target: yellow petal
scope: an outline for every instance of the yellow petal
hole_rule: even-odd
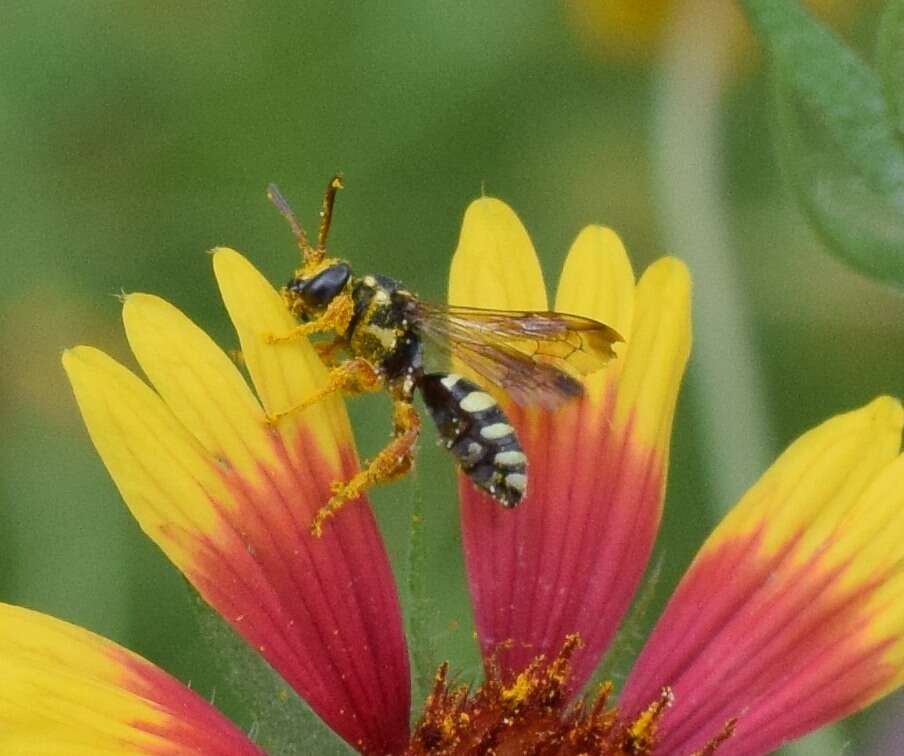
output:
[[[90,347],[80,346],[63,353],[63,363],[91,438],[125,501],[145,532],[182,568],[191,563],[191,552],[186,549],[179,531],[208,532],[216,521],[212,501],[228,507],[234,503],[215,462],[195,437],[191,435],[153,391],[127,369],[102,352]]]
[[[458,246],[452,261],[449,286],[449,302],[454,305],[509,310],[544,310],[548,309],[545,285],[535,251],[525,228],[513,210],[502,201],[492,198],[481,198],[471,203],[465,213]]]
[[[622,368],[615,415],[617,425],[632,423],[633,433],[639,441],[667,452],[676,402],[691,345],[690,302],[690,277],[684,264],[677,259],[665,257],[655,262],[643,274],[636,289],[633,318]]]
[[[765,520],[765,547],[774,551],[785,548],[796,537],[792,562],[805,565],[818,558],[820,570],[839,573],[831,595],[859,596],[865,605],[858,611],[864,622],[862,646],[882,648],[882,659],[894,673],[883,688],[874,692],[873,700],[904,683],[904,455],[899,453],[904,416],[900,401],[882,396],[863,408],[834,418],[798,440],[741,503],[748,509],[737,517],[741,527],[751,527],[759,520]]]
[[[123,695],[117,684],[121,671],[112,659],[104,653],[104,641],[77,627],[53,620],[45,615],[0,603],[0,680],[0,743],[11,744],[6,738],[20,733],[28,737],[61,739],[64,735],[76,743],[100,745],[105,734],[108,738],[107,747],[115,748],[120,738],[127,739],[130,733],[129,722],[151,714],[153,721],[162,718],[137,697]],[[78,702],[90,691],[90,695],[100,706],[88,708]]]
[[[904,416],[899,402],[889,397],[880,397],[865,407],[833,418],[803,435],[786,450],[729,514],[708,540],[704,549],[714,548],[727,539],[762,530],[764,551],[774,554],[796,539],[795,558],[802,562],[823,550],[841,522],[849,522],[853,508],[878,475],[895,457],[900,445],[901,428]]]
[[[858,704],[862,706],[904,683],[904,455],[899,454],[904,415],[900,402],[890,397],[880,397],[862,408],[833,418],[800,437],[779,458],[717,528],[701,550],[701,555],[715,552],[725,542],[746,538],[758,538],[760,557],[777,559],[780,554],[786,566],[835,576],[818,601],[847,601],[846,597],[857,596],[859,604],[849,609],[860,621],[851,620],[851,642],[861,647],[882,649],[882,661],[893,672],[884,685]]]
[[[158,297],[135,293],[126,299],[123,315],[128,340],[143,370],[173,413],[215,458],[224,460],[241,473],[253,480],[262,473],[261,464],[275,464],[276,458],[266,417],[236,366],[208,336],[176,308]]]
[[[126,754],[187,752],[202,744],[217,753],[261,753],[242,733],[193,692],[140,657],[84,629],[24,608],[0,604],[0,752],[12,754]]]
[[[308,341],[303,338],[289,342],[269,343],[268,338],[289,333],[297,324],[279,294],[243,256],[231,249],[219,248],[213,254],[215,273],[224,302],[238,334],[244,360],[261,401],[267,413],[274,416],[299,404],[326,382],[327,370]],[[298,448],[297,439],[300,428],[305,427],[314,432],[328,462],[332,465],[339,465],[339,446],[354,446],[347,416],[341,397],[334,395],[314,404],[302,412],[291,413],[279,421],[277,428],[291,454]]]
[[[663,684],[673,685],[677,700],[673,731],[663,733],[662,747],[670,752],[695,750],[731,716],[741,715],[734,737],[748,744],[750,752],[771,752],[780,742],[858,710],[904,683],[904,457],[899,455],[904,414],[898,401],[882,396],[865,407],[831,419],[795,440],[714,531],[685,575],[633,671],[622,699],[633,707]]]
[[[572,245],[563,268],[558,288],[555,306],[556,311],[584,316],[608,325],[616,330],[629,343],[634,308],[635,279],[632,267],[623,244],[615,232],[603,226],[588,226],[582,230]],[[615,350],[621,354],[625,350],[626,344],[617,344]]]
[[[846,578],[857,578],[859,573],[869,575],[882,574],[894,569],[900,569],[904,575],[904,455],[898,455],[892,462],[885,466],[850,510],[839,522],[836,531],[844,535],[846,549],[860,553],[856,570],[848,570],[845,574]],[[904,602],[899,606],[904,612]]]
[[[904,683],[904,453],[884,468],[864,494],[859,499],[845,520],[840,523],[830,558],[836,565],[846,565],[841,582],[843,590],[862,590],[862,586],[876,585],[863,611],[869,619],[865,633],[878,644],[886,644],[883,659],[896,673],[887,688],[877,693],[877,698]]]

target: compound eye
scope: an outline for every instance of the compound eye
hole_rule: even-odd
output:
[[[321,308],[327,306],[344,288],[351,274],[350,266],[343,263],[329,267],[308,280],[295,279],[289,283],[290,290],[295,291],[306,305],[312,308]]]

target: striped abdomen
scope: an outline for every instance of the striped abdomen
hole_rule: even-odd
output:
[[[425,403],[436,425],[444,445],[455,455],[462,469],[478,487],[486,491],[506,507],[514,507],[524,498],[527,483],[526,458],[514,430],[494,398],[472,382],[456,374],[433,373],[423,375],[418,382],[424,397]]]

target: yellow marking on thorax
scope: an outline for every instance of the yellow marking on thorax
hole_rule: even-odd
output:
[[[389,351],[395,348],[397,340],[397,334],[395,329],[385,327],[372,324],[369,324],[363,327],[364,333],[372,336],[378,340],[382,347]]]

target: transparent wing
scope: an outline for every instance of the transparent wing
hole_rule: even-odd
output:
[[[419,332],[442,352],[459,359],[487,381],[505,390],[517,404],[554,408],[566,400],[583,394],[578,378],[602,368],[614,355],[612,344],[624,340],[614,329],[591,319],[557,312],[507,311],[437,305],[417,302],[412,318]]]

